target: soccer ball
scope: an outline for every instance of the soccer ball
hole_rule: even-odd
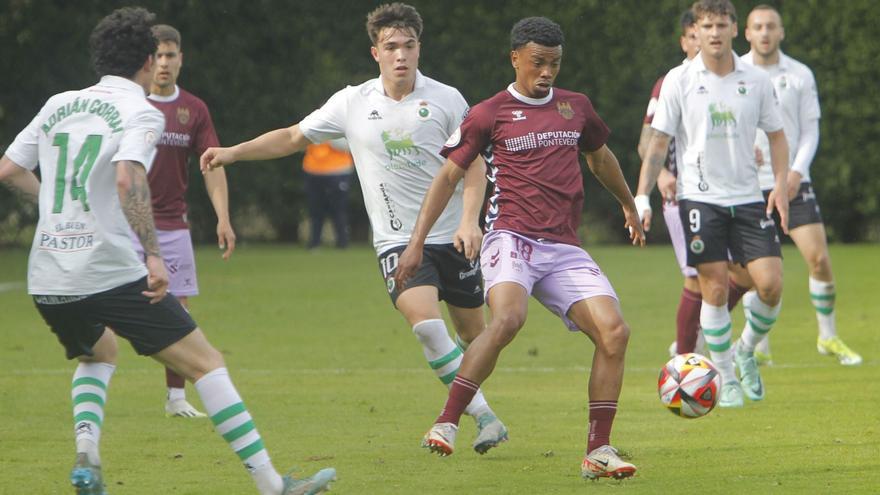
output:
[[[669,411],[678,416],[686,418],[695,418],[703,416],[710,412],[717,403],[721,388],[721,380],[720,373],[712,362],[704,356],[692,353],[673,356],[660,371],[658,385],[658,391],[661,402]]]

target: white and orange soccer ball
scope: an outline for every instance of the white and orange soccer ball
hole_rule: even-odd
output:
[[[658,391],[661,402],[668,410],[677,416],[688,418],[697,418],[707,414],[716,406],[721,389],[721,380],[720,373],[712,362],[704,356],[693,353],[679,354],[669,360],[660,372],[658,384]]]

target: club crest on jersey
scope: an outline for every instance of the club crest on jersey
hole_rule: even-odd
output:
[[[690,244],[690,250],[695,254],[699,254],[703,253],[705,249],[705,245],[700,236],[694,236]]]
[[[186,125],[190,119],[190,112],[189,108],[185,107],[177,107],[177,118],[178,122],[182,125]]]
[[[424,121],[429,119],[431,115],[431,112],[426,101],[422,101],[419,103],[419,107],[417,111],[419,118]]]
[[[563,102],[561,101],[557,103],[557,109],[559,113],[564,119],[569,120],[573,118],[575,113],[571,106],[569,102]]]
[[[748,89],[745,82],[745,81],[740,80],[742,81],[738,81],[738,84],[737,93],[744,96],[748,95]]]
[[[520,110],[514,110],[510,112],[513,114],[513,119],[511,120],[515,121],[526,120],[527,117],[524,115],[524,111]]]

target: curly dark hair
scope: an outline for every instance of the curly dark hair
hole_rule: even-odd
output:
[[[734,5],[728,0],[699,0],[692,5],[692,10],[694,13],[695,21],[698,21],[705,16],[711,15],[724,16],[729,16],[730,22],[737,23],[737,17]]]
[[[367,32],[374,46],[377,46],[379,33],[385,28],[394,28],[407,30],[411,30],[417,39],[420,38],[423,28],[423,22],[421,16],[415,8],[409,5],[398,2],[381,5],[368,14],[366,25]]]
[[[548,47],[562,46],[564,43],[564,36],[560,26],[551,20],[545,17],[530,17],[519,20],[513,27],[510,34],[511,46],[512,50],[516,50],[530,42],[534,42],[537,44]]]
[[[89,41],[92,65],[99,76],[114,75],[129,78],[136,74],[149,56],[155,54],[158,44],[151,28],[156,18],[154,14],[141,7],[125,7],[116,10],[101,20],[91,33]]]

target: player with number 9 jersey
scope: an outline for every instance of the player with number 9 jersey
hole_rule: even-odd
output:
[[[64,92],[51,97],[27,127],[21,131],[5,153],[14,162],[29,170],[40,168],[39,219],[29,258],[28,289],[30,294],[53,295],[89,295],[116,287],[142,278],[148,274],[142,260],[137,258],[129,236],[129,225],[119,204],[114,163],[123,160],[141,163],[149,172],[164,125],[164,116],[147,102],[143,88],[128,78],[107,75],[98,84],[81,90]]]

